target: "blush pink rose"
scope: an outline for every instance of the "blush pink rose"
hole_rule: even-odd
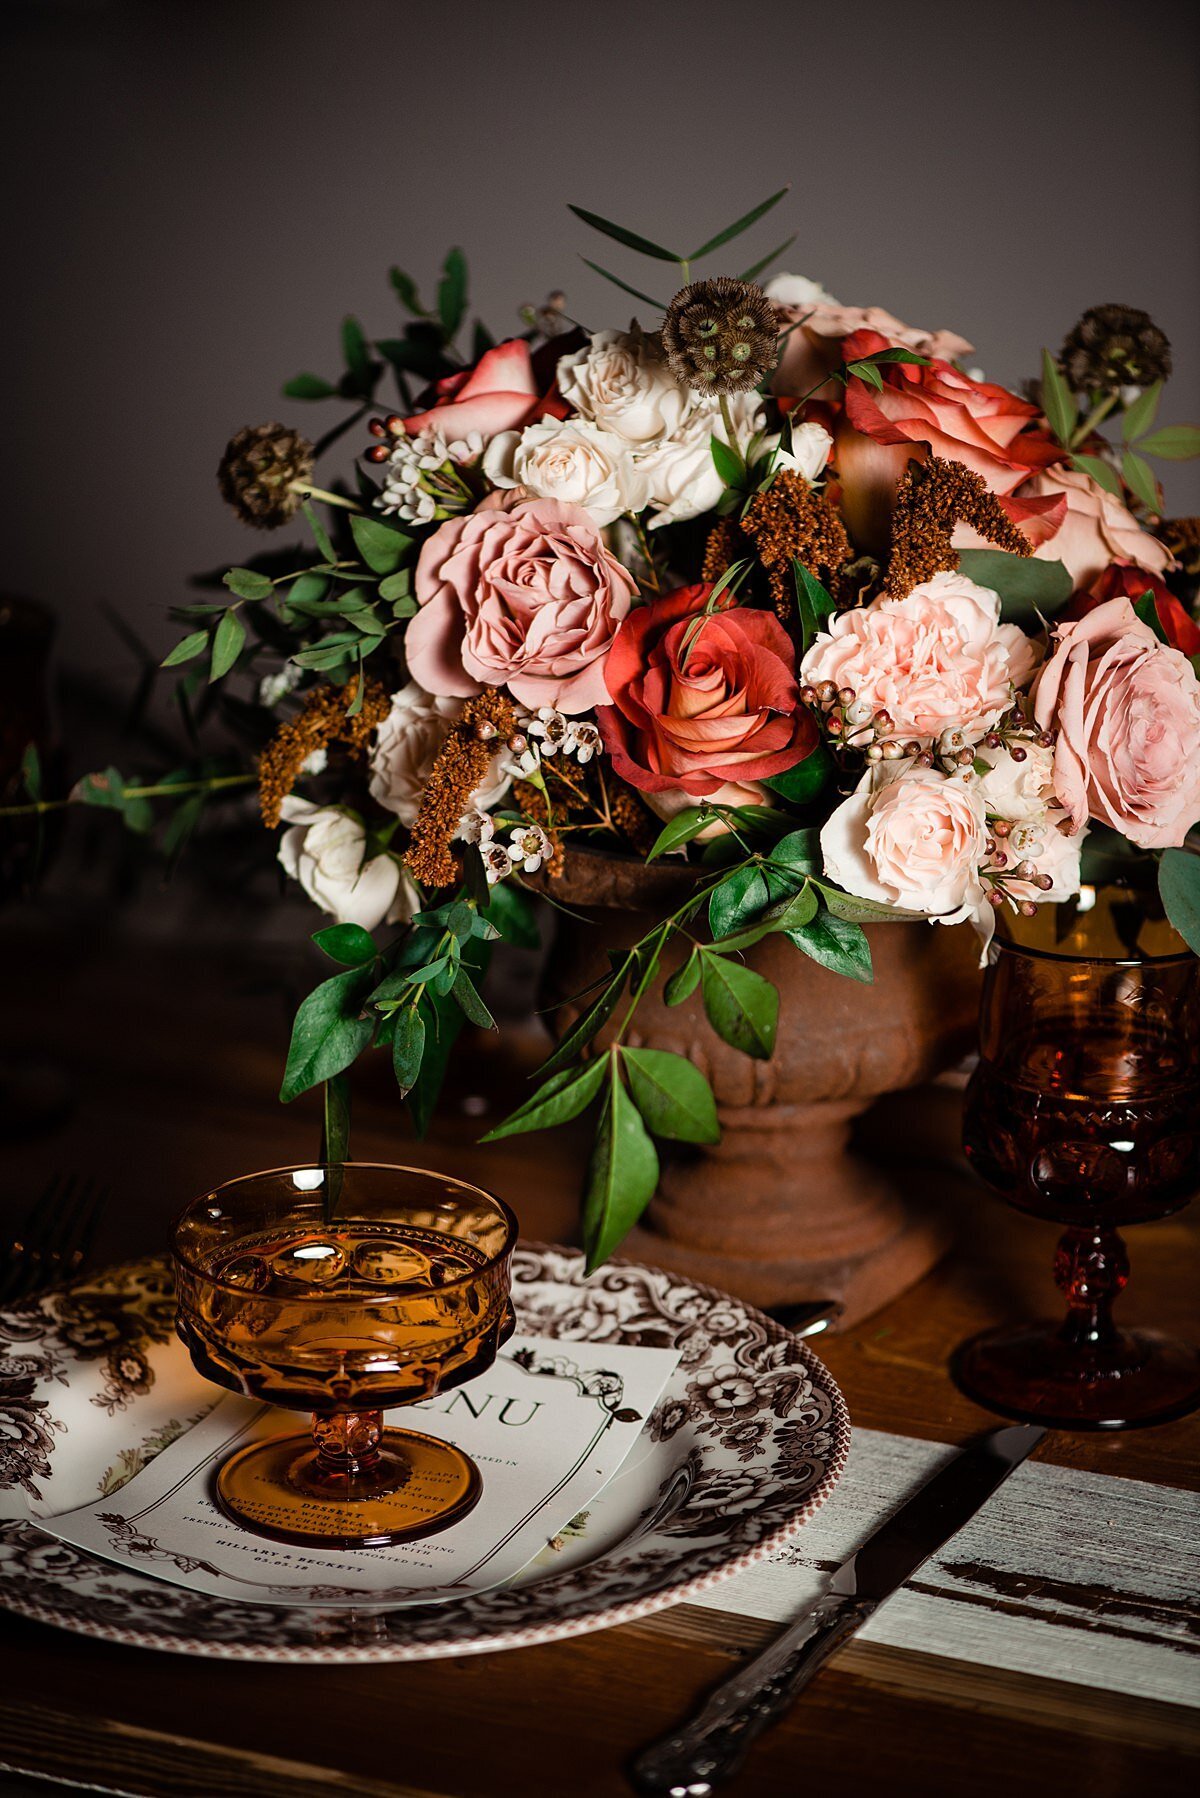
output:
[[[538,404],[538,392],[532,369],[529,344],[522,339],[513,339],[489,349],[472,369],[452,375],[437,383],[438,397],[433,407],[404,419],[405,429],[412,436],[428,428],[437,430],[445,442],[456,441],[478,431],[486,439],[504,431],[518,429],[530,419]]]
[[[1154,574],[1161,574],[1173,564],[1169,549],[1142,527],[1122,502],[1084,471],[1063,466],[1038,472],[1022,489],[1019,499],[1065,499],[1066,513],[1055,533],[1033,551],[1039,558],[1063,561],[1076,589],[1090,586],[1113,561],[1125,561]]]
[[[983,796],[974,774],[948,776],[937,769],[911,766],[899,775],[868,771],[856,791],[836,809],[822,829],[820,838],[826,874],[851,895],[907,910],[932,914],[939,923],[957,923],[988,909],[979,870],[986,857],[987,827]]]
[[[1143,849],[1179,847],[1200,816],[1200,684],[1187,656],[1161,642],[1137,616],[1127,597],[1118,597],[1102,602],[1082,618],[1057,627],[1052,654],[1041,671],[1035,690],[1035,718],[1042,728],[1055,730],[1054,785],[1076,831],[1091,817],[1118,830]]]
[[[798,399],[807,394],[843,361],[843,339],[865,328],[881,336],[889,346],[910,349],[922,355],[950,360],[969,354],[974,346],[957,334],[943,329],[933,332],[907,326],[881,307],[851,307],[831,301],[807,305],[776,305],[776,313],[781,333],[786,333],[779,362],[772,380],[772,391],[780,398]]]
[[[830,680],[837,688],[850,688],[868,718],[878,710],[891,714],[896,737],[931,743],[946,729],[960,729],[968,740],[979,740],[1011,705],[1014,687],[1025,683],[1037,661],[1033,645],[1017,625],[1001,624],[999,596],[956,572],[943,572],[916,586],[903,598],[886,597],[833,618],[829,630],[818,635],[802,662],[801,675],[810,686]]]
[[[604,667],[616,628],[628,612],[637,590],[635,580],[608,549],[594,520],[583,507],[550,500],[523,500],[503,506],[486,503],[472,514],[447,520],[423,546],[415,573],[415,595],[421,609],[406,628],[405,651],[411,675],[430,694],[465,698],[488,686],[505,687],[519,702],[533,709],[546,705],[575,716],[608,701]]]

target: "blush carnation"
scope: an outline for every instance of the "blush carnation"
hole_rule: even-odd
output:
[[[1188,831],[1200,818],[1200,684],[1187,656],[1161,642],[1139,618],[1127,598],[1117,597],[1101,603],[1082,618],[1058,627],[1053,652],[1040,674],[1035,691],[1035,718],[1043,728],[1055,730],[1054,785],[1077,831],[1091,817],[1119,831],[1143,849],[1182,847]]]
[[[606,546],[594,519],[583,507],[549,500],[485,503],[474,514],[446,521],[423,546],[415,574],[415,594],[421,609],[406,629],[405,650],[411,674],[428,692],[459,697],[477,694],[485,686],[503,687],[531,710],[545,705],[574,716],[608,700],[604,668],[616,628],[628,612],[637,589],[633,578]]]
[[[816,721],[800,702],[792,643],[776,617],[764,611],[734,607],[702,617],[712,587],[702,583],[676,591],[635,610],[618,629],[606,670],[613,705],[601,709],[597,719],[616,774],[648,793],[683,791],[695,797],[712,797],[729,782],[742,784],[783,772],[804,758],[817,745]]]
[[[827,632],[819,634],[803,660],[801,677],[813,686],[829,680],[839,689],[850,688],[860,703],[891,715],[895,736],[929,743],[947,729],[960,729],[968,739],[979,739],[1010,706],[1014,685],[1024,682],[1034,665],[1033,646],[1018,626],[999,623],[999,596],[956,572],[940,572],[901,598],[886,597],[836,617]]]

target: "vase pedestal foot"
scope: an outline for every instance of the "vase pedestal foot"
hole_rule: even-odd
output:
[[[716,1221],[684,1169],[666,1178],[643,1223],[627,1236],[619,1253],[729,1292],[761,1308],[815,1300],[837,1300],[845,1308],[838,1327],[847,1327],[871,1315],[923,1278],[949,1248],[952,1236],[947,1207],[938,1203],[937,1186],[949,1183],[945,1171],[908,1167],[893,1177],[872,1164],[849,1157],[841,1162],[833,1179],[815,1179],[806,1202],[763,1206],[774,1214],[769,1235],[749,1221],[756,1209],[752,1193],[731,1174],[723,1207],[724,1229],[704,1228]],[[714,1168],[709,1161],[696,1171],[702,1188],[711,1184]]]

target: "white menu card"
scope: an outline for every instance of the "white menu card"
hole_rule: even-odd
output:
[[[211,1494],[216,1469],[229,1454],[256,1439],[305,1427],[302,1417],[230,1395],[119,1490],[72,1512],[38,1518],[39,1527],[68,1542],[149,1575],[227,1600],[329,1609],[447,1602],[502,1584],[518,1572],[591,1501],[624,1462],[679,1358],[675,1350],[516,1336],[486,1374],[452,1392],[387,1413],[385,1421],[454,1443],[472,1457],[484,1478],[483,1494],[472,1512],[439,1534],[404,1545],[355,1551],[293,1546],[251,1533],[224,1515]]]

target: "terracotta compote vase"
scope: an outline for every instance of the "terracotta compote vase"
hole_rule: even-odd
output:
[[[747,963],[779,988],[781,1000],[776,1048],[770,1061],[754,1060],[724,1043],[708,1025],[699,993],[672,1009],[662,1001],[663,984],[682,960],[682,948],[666,951],[661,972],[642,1000],[625,1042],[683,1054],[708,1076],[716,1096],[722,1136],[718,1145],[664,1155],[661,1184],[640,1226],[626,1238],[621,1252],[729,1290],[761,1306],[818,1298],[840,1299],[847,1323],[872,1312],[926,1273],[947,1245],[947,1229],[909,1169],[907,1180],[851,1147],[851,1127],[878,1097],[916,1085],[952,1064],[973,1042],[980,984],[978,940],[970,930],[909,922],[868,927],[876,980],[867,986],[821,968],[781,937],[769,937],[744,952]],[[694,870],[573,850],[552,892],[578,916],[560,913],[546,977],[553,1028],[564,1034],[582,1009],[561,1001],[584,990],[607,968],[607,950],[628,947],[685,897]],[[596,1040],[602,1048],[614,1034],[611,1025]]]

